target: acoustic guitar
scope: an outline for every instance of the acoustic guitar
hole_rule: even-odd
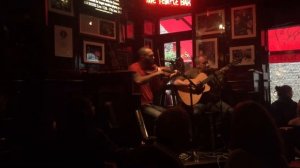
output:
[[[210,91],[210,87],[207,83],[220,74],[224,73],[226,71],[231,67],[241,62],[243,58],[244,57],[242,57],[235,60],[231,63],[225,66],[219,70],[215,72],[215,73],[208,76],[204,73],[199,73],[195,78],[191,79],[189,79],[191,81],[196,85],[191,87],[189,86],[177,86],[178,94],[183,103],[189,106],[196,104],[201,98],[203,93],[206,92]],[[184,81],[189,80],[187,79],[185,79]]]

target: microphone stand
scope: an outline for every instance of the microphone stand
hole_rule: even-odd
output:
[[[181,76],[189,81],[189,86],[188,84],[190,96],[190,114],[193,115],[194,113],[193,98],[192,94],[193,88],[196,88],[197,86],[192,80],[185,75],[183,75]],[[195,134],[194,130],[195,132],[194,128],[195,129],[193,122],[192,122],[191,137],[192,140],[191,140],[194,144],[195,135],[193,134]]]

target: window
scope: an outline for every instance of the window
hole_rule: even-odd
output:
[[[176,50],[177,50],[176,46],[176,42],[167,42],[169,43],[164,43],[164,54],[165,66],[171,66],[172,62],[176,60]]]
[[[164,18],[160,19],[160,34],[166,34],[179,32],[190,31],[192,30],[192,19],[191,14],[186,14],[188,15],[179,15],[166,18]]]
[[[192,40],[182,40],[184,41],[180,41],[180,57],[183,59],[185,68],[191,68],[193,65],[193,61],[192,63],[193,57],[193,50],[192,45],[193,47]]]

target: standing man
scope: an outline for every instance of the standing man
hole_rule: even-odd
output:
[[[162,112],[166,110],[165,108],[153,104],[153,91],[151,90],[150,81],[159,76],[162,75],[170,77],[176,74],[176,72],[172,74],[168,72],[165,72],[169,69],[166,67],[158,67],[154,62],[154,55],[153,51],[149,48],[145,47],[143,47],[138,50],[138,61],[134,63],[129,66],[129,70],[134,72],[133,77],[133,79],[136,84],[136,90],[141,93],[141,104],[142,112],[143,112],[155,118],[158,118]]]

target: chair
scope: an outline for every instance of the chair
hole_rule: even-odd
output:
[[[135,112],[138,124],[142,137],[142,142],[140,143],[145,144],[152,144],[155,140],[156,138],[153,136],[149,136],[148,133],[144,120],[143,116],[140,109],[137,109]]]

